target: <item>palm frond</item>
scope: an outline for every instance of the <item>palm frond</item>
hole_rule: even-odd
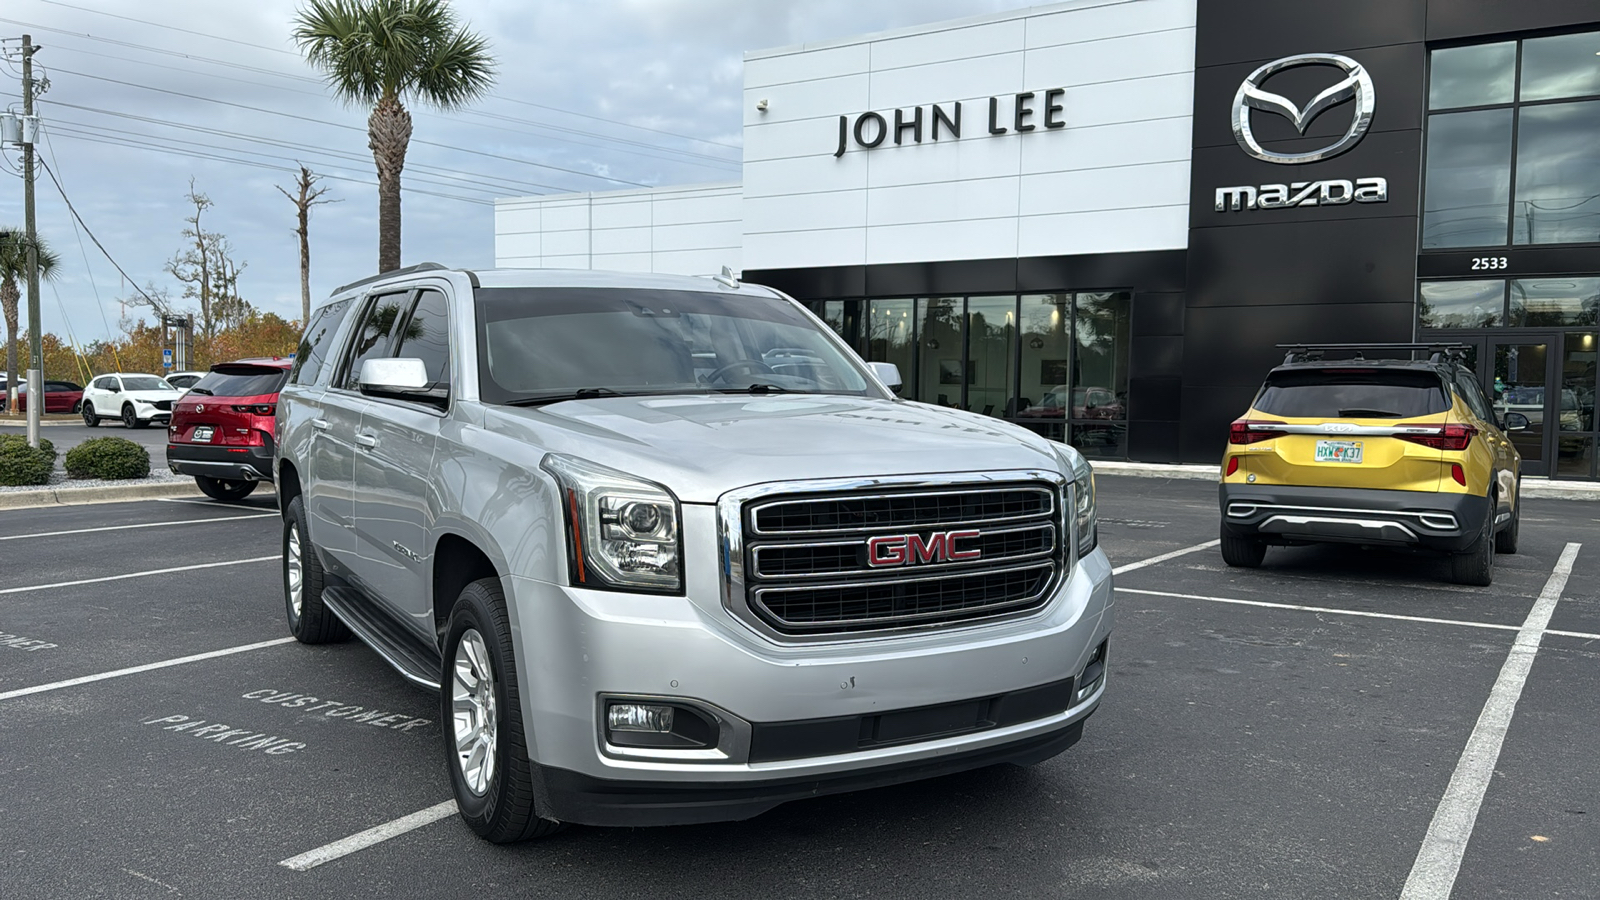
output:
[[[0,279],[11,278],[24,278],[26,274],[28,240],[24,231],[18,228],[0,227]],[[42,238],[35,238],[36,259],[40,277],[48,280],[54,277],[60,266],[60,257],[50,249]]]
[[[447,110],[484,94],[493,82],[494,65],[486,39],[461,27],[446,0],[309,0],[296,16],[293,36],[310,63],[323,70],[328,84],[338,96],[348,102],[370,105],[387,96],[413,95],[428,105]]]

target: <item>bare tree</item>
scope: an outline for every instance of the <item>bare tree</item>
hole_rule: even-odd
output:
[[[299,236],[300,256],[300,271],[302,302],[302,328],[309,322],[310,302],[309,268],[310,264],[308,228],[311,206],[340,201],[336,199],[319,199],[329,189],[325,186],[314,187],[319,178],[302,164],[296,186],[297,194],[292,194],[281,186],[274,186],[296,206],[299,224],[294,231]]]
[[[247,263],[233,259],[231,242],[221,236],[213,246],[213,271],[211,276],[213,320],[219,328],[226,330],[238,327],[255,312],[255,308],[238,294],[238,283],[240,273],[247,267]]]
[[[194,213],[185,219],[186,226],[181,233],[190,244],[167,262],[166,271],[184,285],[183,298],[198,300],[202,333],[208,341],[215,337],[219,320],[218,302],[235,309],[238,305],[237,280],[246,264],[232,258],[232,246],[221,233],[206,231],[202,223],[203,214],[214,205],[207,195],[197,192],[193,177],[186,198],[194,207]]]

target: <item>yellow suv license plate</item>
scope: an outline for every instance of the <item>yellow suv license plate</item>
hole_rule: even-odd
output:
[[[1362,442],[1352,441],[1318,440],[1315,447],[1315,461],[1320,462],[1334,462],[1359,464],[1362,460]]]

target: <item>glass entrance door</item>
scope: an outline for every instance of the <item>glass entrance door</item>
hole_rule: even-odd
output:
[[[1490,338],[1488,342],[1489,364],[1480,369],[1486,380],[1485,388],[1493,403],[1496,414],[1502,421],[1508,413],[1518,413],[1526,417],[1528,423],[1525,429],[1508,434],[1522,458],[1521,472],[1527,475],[1544,476],[1550,473],[1551,443],[1560,420],[1560,383],[1552,371],[1555,356],[1551,351],[1556,343],[1556,335],[1525,334],[1512,339]]]

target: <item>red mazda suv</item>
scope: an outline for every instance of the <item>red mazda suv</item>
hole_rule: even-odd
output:
[[[238,501],[253,492],[260,481],[272,482],[276,403],[293,362],[290,358],[271,357],[217,364],[182,396],[173,407],[166,454],[171,472],[194,476],[200,489],[215,500]]]

